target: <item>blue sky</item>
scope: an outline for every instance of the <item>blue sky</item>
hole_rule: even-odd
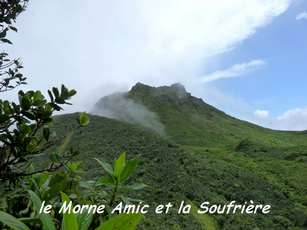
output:
[[[289,109],[299,107],[307,107],[307,60],[306,56],[307,52],[307,20],[296,20],[297,15],[307,9],[307,2],[301,2],[300,4],[296,4],[266,27],[260,29],[255,35],[241,43],[237,48],[223,56],[220,62],[220,68],[232,65],[234,61],[239,63],[249,59],[260,58],[266,61],[266,65],[256,71],[251,72],[248,77],[244,77],[227,81],[220,81],[216,83],[219,88],[237,97],[243,98],[260,109],[266,109],[270,110],[271,114],[277,116]]]
[[[221,0],[217,1],[207,0],[129,0],[94,0],[90,2],[81,0],[42,0],[30,2],[28,8],[19,18],[17,24],[19,32],[10,36],[15,45],[7,48],[13,56],[21,57],[25,67],[25,74],[29,76],[29,87],[44,90],[62,83],[78,90],[78,95],[73,99],[74,106],[67,108],[66,112],[85,110],[90,111],[95,102],[101,97],[113,92],[127,90],[137,82],[158,86],[181,82],[194,95],[202,98],[207,102],[232,115],[274,129],[300,130],[307,129],[307,99],[306,82],[307,65],[305,56],[307,49],[307,2],[302,0]]]
[[[214,81],[210,83],[224,93],[238,100],[242,107],[249,107],[246,112],[242,111],[228,109],[230,113],[247,120],[269,127],[280,129],[295,129],[299,130],[306,129],[307,101],[307,79],[306,75],[307,71],[307,61],[306,57],[307,49],[307,21],[305,17],[297,19],[298,15],[307,15],[307,1],[297,1],[285,12],[268,25],[260,29],[252,36],[239,44],[232,50],[216,57],[217,61],[213,60],[213,64],[209,70],[212,72],[231,67],[235,63],[244,63],[248,60],[259,59],[265,61],[261,67],[241,75],[236,78]],[[282,119],[282,117],[288,114],[293,115]],[[254,118],[250,112],[254,108]],[[262,111],[258,117],[256,111]],[[219,104],[218,107],[222,109],[224,106]],[[280,122],[275,120],[279,118]]]

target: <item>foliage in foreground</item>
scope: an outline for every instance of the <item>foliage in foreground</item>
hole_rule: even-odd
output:
[[[49,141],[50,133],[50,127],[54,112],[62,110],[62,105],[69,104],[69,99],[76,94],[75,90],[69,89],[62,85],[60,89],[53,87],[52,90],[48,90],[49,99],[46,98],[41,91],[30,90],[26,92],[20,90],[18,93],[18,102],[0,99],[0,183],[13,184],[17,183],[22,177],[31,175],[45,171],[51,172],[56,170],[63,166],[64,162],[68,162],[76,153],[72,150],[59,156],[57,162],[53,161],[45,168],[41,168],[36,170],[31,170],[31,165],[33,158],[37,155],[43,153],[54,144]],[[11,59],[7,53],[3,52],[0,55],[0,93],[11,91],[22,85],[26,84],[26,78],[21,71],[23,67],[19,59]],[[6,37],[9,31],[18,31],[14,26],[17,16],[24,10],[27,4],[27,0],[5,0],[0,2],[0,45],[13,43]]]
[[[54,113],[61,110],[63,105],[68,104],[71,97],[77,92],[62,85],[60,88],[53,87],[48,93],[49,99],[45,97],[41,91],[30,90],[25,92],[21,90],[18,93],[18,102],[0,99],[0,210],[0,229],[8,228],[21,230],[38,229],[51,230],[60,229],[64,230],[109,229],[134,229],[142,217],[138,215],[121,215],[114,217],[107,213],[103,216],[95,218],[91,215],[63,214],[62,219],[55,210],[52,214],[38,213],[42,200],[50,202],[57,210],[62,202],[73,200],[73,203],[92,202],[102,197],[105,202],[112,206],[126,181],[136,167],[136,161],[130,161],[126,162],[124,153],[115,163],[114,170],[106,163],[99,161],[102,166],[107,165],[109,175],[111,179],[107,185],[113,187],[110,200],[104,197],[107,192],[102,189],[103,181],[95,181],[94,185],[87,181],[82,181],[82,173],[80,169],[80,162],[72,162],[72,158],[79,153],[72,148],[67,147],[73,135],[72,131],[65,134],[62,145],[58,147],[50,129],[52,125]],[[5,52],[0,52],[0,93],[11,91],[26,83],[27,78],[21,73],[23,67],[20,59],[13,59]],[[0,0],[0,44],[13,44],[7,37],[9,31],[18,31],[14,24],[18,15],[25,10],[28,0]],[[81,113],[78,118],[79,127],[85,127],[90,123],[86,113]],[[92,192],[89,197],[88,189]]]
[[[106,162],[99,160],[99,163],[105,171],[106,175],[99,177],[93,184],[93,181],[83,181],[80,175],[81,171],[79,162],[72,162],[68,164],[63,172],[38,174],[27,179],[19,192],[27,193],[24,197],[26,200],[26,207],[22,210],[18,209],[19,219],[5,212],[0,211],[0,222],[13,229],[34,229],[53,230],[57,229],[68,230],[76,230],[99,229],[97,230],[120,229],[124,230],[131,229],[135,229],[136,225],[140,222],[142,216],[138,214],[124,214],[116,215],[109,212],[117,201],[125,201],[133,199],[122,197],[124,191],[129,191],[129,189],[140,189],[145,185],[125,185],[131,174],[135,171],[137,164],[136,160],[125,161],[125,152],[114,162],[114,168]],[[84,212],[79,214],[69,213],[64,213],[62,217],[58,214],[59,208],[64,202],[68,203],[71,201],[75,204],[97,204],[98,202],[106,205],[106,211],[100,216],[96,214]],[[42,200],[51,204],[55,209],[52,214],[38,213],[42,204]],[[2,200],[8,200],[10,195],[6,195]],[[110,177],[110,182],[104,179]],[[110,192],[105,188],[111,188]]]

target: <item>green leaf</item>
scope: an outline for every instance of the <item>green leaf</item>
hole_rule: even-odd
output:
[[[9,29],[5,28],[7,29],[3,29],[0,33],[0,38],[5,38],[7,34],[7,30]]]
[[[13,44],[11,41],[5,38],[2,38],[1,41],[5,43],[12,44]]]
[[[33,177],[40,187],[44,187],[43,186],[50,177],[49,173],[42,173],[34,175],[33,176]],[[32,171],[34,171],[33,169]]]
[[[9,102],[8,101],[4,101],[3,104],[3,109],[6,114],[7,112],[7,114],[12,112],[12,109]]]
[[[135,230],[136,228],[136,227],[142,218],[142,215],[138,214],[120,214],[108,220],[100,225],[96,230]]]
[[[10,26],[9,27],[10,29],[16,32],[18,31],[16,27]]]
[[[56,228],[53,222],[52,217],[48,214],[44,213],[40,213],[39,215],[39,219],[41,220],[43,226],[42,227],[43,230],[56,230]],[[34,209],[38,214],[40,209],[42,203],[40,199],[37,194],[30,190],[29,189],[30,198],[33,204],[34,208]]]
[[[91,223],[93,219],[93,214],[86,211],[87,212],[85,212],[78,214],[77,219],[79,227],[79,230],[88,230]]]
[[[68,162],[66,166],[67,166],[67,167],[71,172],[75,172],[79,169],[82,162],[80,161],[76,161],[78,162]]]
[[[53,95],[54,93],[55,98],[58,98],[60,95],[59,90],[55,87],[52,88]]]
[[[54,98],[51,91],[49,90],[48,89],[48,94],[50,98],[51,102],[54,102]]]
[[[28,134],[32,131],[30,127],[30,126],[25,123],[21,123],[19,126],[20,133],[24,135],[24,136]]]
[[[61,111],[62,109],[62,107],[61,107],[55,103],[52,103],[52,107],[57,111]]]
[[[34,114],[30,112],[24,111],[22,111],[22,114],[26,117],[31,120],[35,120],[36,118]]]
[[[98,182],[99,185],[113,185],[113,179],[111,177],[107,176],[103,176],[99,178],[97,182]]]
[[[89,123],[89,119],[88,115],[84,112],[82,114],[81,112],[79,116],[78,123],[82,126],[87,126]]]
[[[128,179],[130,175],[134,172],[138,164],[138,160],[137,159],[133,159],[133,160],[128,161],[125,166],[122,172],[120,177],[122,182],[123,181],[124,181]]]
[[[79,228],[77,220],[77,216],[73,213],[69,213],[67,212],[63,214],[62,226],[61,229],[64,230],[78,230]],[[70,201],[68,197],[65,193],[61,192],[61,198],[63,203],[65,202],[69,203]]]
[[[68,93],[69,97],[70,97],[74,96],[77,92],[77,91],[73,89],[74,90],[70,90]]]
[[[115,162],[114,165],[114,175],[120,182],[120,177],[123,170],[125,166],[126,160],[126,154],[124,153],[122,153]]]
[[[62,84],[61,87],[61,96],[65,101],[69,96],[69,92],[67,88]]]
[[[33,105],[38,106],[42,105],[45,101],[45,99],[41,92],[40,91],[36,91],[33,96]]]
[[[64,191],[67,187],[67,175],[63,173],[58,173],[54,175],[50,178],[49,184],[49,188],[44,195],[44,198],[49,199],[53,198],[58,195],[58,194],[60,191]]]
[[[25,95],[21,97],[21,108],[24,110],[28,110],[31,106],[31,101],[29,97],[30,96]]]
[[[100,165],[109,175],[113,177],[114,176],[113,173],[113,169],[111,165],[107,163],[96,158],[94,158]]]
[[[4,212],[0,211],[0,222],[1,222],[5,225],[9,226],[11,229],[16,230],[30,230],[27,226],[16,218],[9,214]]]
[[[16,75],[15,73],[15,78],[22,79],[23,75],[21,73],[17,73]]]

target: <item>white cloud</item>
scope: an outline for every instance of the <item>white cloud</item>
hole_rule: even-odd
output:
[[[291,109],[287,111],[285,111],[282,115],[277,117],[276,122],[276,128],[280,129],[289,130],[307,130],[307,108],[294,108],[296,109]]]
[[[254,115],[258,118],[263,119],[265,119],[269,117],[269,111],[265,110],[258,110],[260,109],[254,111]]]
[[[56,0],[31,1],[28,8],[18,21],[19,31],[14,38],[15,43],[11,51],[14,55],[22,57],[31,88],[39,88],[44,89],[63,83],[78,90],[78,94],[74,100],[75,105],[94,103],[97,98],[91,95],[102,95],[118,88],[128,87],[138,81],[154,85],[168,84],[179,81],[186,85],[193,93],[197,90],[188,85],[202,75],[208,64],[207,60],[213,55],[220,54],[236,47],[239,43],[253,35],[259,28],[268,24],[277,16],[286,11],[290,4],[291,0],[221,0],[217,1],[207,0],[133,0],[129,1],[117,0],[94,0],[90,2],[81,0],[70,1]]]
[[[296,20],[298,20],[307,19],[307,12],[305,11],[303,12],[302,12],[296,16]]]
[[[249,120],[254,123],[262,125],[262,126],[277,130],[285,130],[300,131],[307,130],[307,107],[305,108],[298,108],[290,109],[282,113],[281,115],[273,117],[271,116],[270,115],[269,111],[265,110],[256,110],[254,113],[254,118],[250,119]]]
[[[202,77],[201,80],[202,82],[206,83],[214,81],[221,79],[232,78],[241,76],[264,65],[265,63],[264,61],[260,59],[256,59],[245,63],[236,64],[227,69],[223,70],[219,70],[208,75]]]

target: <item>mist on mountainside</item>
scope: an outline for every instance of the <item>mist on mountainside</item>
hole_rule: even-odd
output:
[[[119,92],[108,95],[103,97],[95,104],[94,109],[90,112],[93,114],[110,118],[134,124],[138,124],[144,127],[152,130],[163,136],[165,135],[165,129],[164,125],[160,121],[158,115],[136,100],[128,97],[132,95],[139,94],[139,98],[142,98],[143,94],[152,93],[152,96],[155,97],[163,95],[167,95],[173,99],[178,100],[185,99],[190,94],[186,92],[184,86],[179,83],[175,83],[170,86],[152,87],[141,83],[137,83],[127,92]]]
[[[149,110],[143,105],[136,102],[131,99],[127,98],[125,93],[115,93],[108,96],[104,97],[97,102],[92,111],[93,114],[110,118],[134,124],[139,124],[146,128],[150,129],[156,132],[161,135],[165,135],[164,125],[160,122],[156,114]]]

